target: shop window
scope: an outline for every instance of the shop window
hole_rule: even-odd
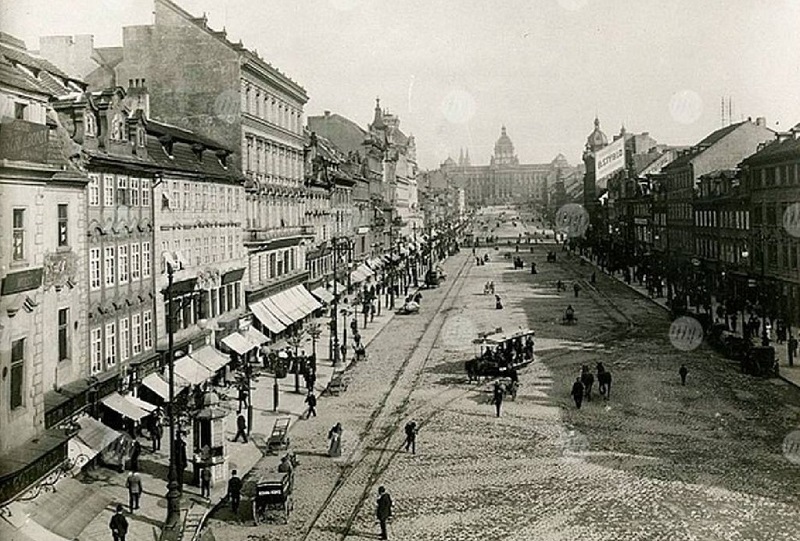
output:
[[[13,410],[23,406],[24,392],[23,394],[24,384],[25,354],[25,338],[22,338],[12,341],[11,356],[10,391],[10,409]]]

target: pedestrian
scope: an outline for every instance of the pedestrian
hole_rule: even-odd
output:
[[[304,402],[308,405],[308,410],[306,416],[308,418],[313,415],[315,418],[317,415],[315,410],[317,403],[317,399],[313,391],[314,390],[310,390]]]
[[[242,481],[237,474],[237,470],[232,470],[231,477],[228,482],[227,495],[230,501],[231,509],[234,514],[238,514],[238,510],[241,496]]]
[[[201,471],[200,475],[201,493],[201,497],[210,498],[210,488],[211,484],[212,474],[211,470],[209,466],[204,466]]]
[[[392,515],[392,501],[390,496],[384,486],[379,486],[378,491],[377,508],[376,513],[380,526],[381,533],[379,538],[383,540],[388,540],[387,527],[387,523]]]
[[[112,517],[109,524],[113,537],[113,541],[125,541],[128,529],[128,522],[123,513],[123,504],[117,504],[115,513]]]
[[[343,430],[341,423],[337,421],[337,424],[329,430],[328,437],[330,443],[328,453],[329,457],[337,457],[341,456],[341,441]]]
[[[584,365],[582,369],[581,378],[581,382],[584,387],[584,395],[587,401],[591,401],[591,393],[594,381],[594,375],[589,371],[588,366]]]
[[[688,370],[684,364],[682,364],[679,369],[679,373],[681,380],[681,386],[685,386],[686,382],[686,378],[688,373]]]
[[[495,295],[496,303],[495,307],[498,311],[499,310],[503,309],[503,307],[501,299],[499,295]]]
[[[160,420],[157,415],[153,417],[152,424],[151,432],[152,444],[152,452],[154,453],[160,450],[161,446],[161,440],[163,432]]]
[[[370,322],[374,321],[374,320],[376,313],[376,307],[374,302],[370,303]]]
[[[596,273],[597,272],[593,271],[590,278],[590,282],[592,285],[596,284]]]
[[[142,491],[142,485],[140,475],[133,469],[129,474],[126,480],[126,484],[129,494],[129,506],[131,514],[135,510],[139,508],[139,502]]]
[[[580,409],[583,399],[584,387],[581,382],[581,378],[577,377],[572,387],[571,394],[574,400],[577,409]]]
[[[293,470],[294,468],[292,462],[290,453],[286,453],[282,458],[277,468],[277,473],[287,473],[289,476],[289,492],[291,493],[293,489],[294,475]]]
[[[237,431],[233,441],[237,442],[240,435],[242,438],[244,443],[247,443],[246,422],[245,417],[240,413],[237,418]]]
[[[188,464],[186,448],[186,444],[179,433],[178,435],[175,444],[177,475],[178,473],[178,486],[180,491],[182,492],[184,475],[184,472]]]
[[[134,439],[131,452],[130,459],[130,469],[135,472],[139,471],[139,460],[141,452],[141,445],[138,440],[139,439]]]
[[[242,408],[247,406],[248,396],[247,382],[240,382],[238,389],[238,402],[237,413],[241,412]]]
[[[493,392],[492,402],[495,406],[496,412],[496,416],[500,417],[502,402],[503,402],[504,394],[503,389],[499,382],[495,382]]]
[[[577,298],[579,297],[579,293],[581,289],[580,285],[576,282],[575,282],[573,286],[574,292],[574,297]]]
[[[417,425],[415,421],[411,420],[405,426],[405,433],[406,437],[405,442],[405,451],[408,452],[410,448],[413,454],[415,454],[415,449],[416,435],[418,431]]]

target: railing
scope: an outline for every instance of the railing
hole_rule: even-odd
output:
[[[263,229],[247,229],[247,234],[244,241],[257,242],[269,241],[278,239],[302,236],[314,236],[314,226],[306,225],[297,226],[279,227]]]

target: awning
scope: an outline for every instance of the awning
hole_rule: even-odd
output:
[[[76,420],[81,429],[70,440],[68,444],[68,454],[71,459],[81,454],[85,455],[90,460],[109,446],[121,438],[122,434],[93,418],[87,416]]]
[[[273,296],[261,301],[262,305],[276,318],[286,327],[291,325],[295,322],[284,309],[275,302],[275,297]]]
[[[278,334],[287,328],[287,327],[278,320],[263,304],[263,300],[249,305],[249,308],[262,325],[274,334]]]
[[[141,383],[168,403],[169,400],[169,385],[161,376],[156,373],[152,373],[143,378]]]
[[[124,396],[115,392],[102,399],[102,403],[107,407],[125,417],[134,421],[138,421],[147,416],[156,409],[156,406],[147,403],[137,398],[128,395]]]
[[[267,343],[271,342],[270,338],[269,338],[255,328],[250,327],[244,332],[243,336],[251,343],[255,346],[259,347]]]
[[[256,346],[239,333],[238,332],[234,332],[221,340],[223,344],[235,352],[240,355],[244,355],[256,347]]]
[[[364,273],[367,277],[370,277],[375,275],[375,273],[370,267],[365,264],[363,264],[359,266],[357,270],[359,270]]]
[[[322,301],[326,303],[333,303],[334,297],[332,293],[323,287],[318,287],[311,291],[311,294],[315,296]]]
[[[383,265],[383,262],[381,258],[375,258],[369,259],[366,263],[372,270],[376,270],[380,269]]]
[[[322,308],[322,304],[313,296],[311,294],[304,286],[300,286],[298,291],[303,298],[305,299],[307,304],[310,308],[312,312]]]
[[[293,323],[299,321],[306,315],[304,310],[299,306],[293,295],[292,295],[286,291],[281,291],[270,298],[278,308],[290,318]]]
[[[283,292],[286,302],[290,303],[294,309],[297,316],[298,314],[298,319],[302,319],[308,315],[313,311],[308,304],[305,298],[294,287],[284,292]],[[299,288],[303,286],[295,286]]]
[[[189,356],[186,356],[174,362],[174,370],[175,374],[181,377],[190,385],[196,385],[203,382],[211,377],[214,374]]]
[[[211,346],[207,345],[194,350],[190,353],[190,357],[208,369],[213,373],[215,373],[224,367],[230,362],[230,358]]]
[[[359,283],[364,281],[369,277],[359,268],[352,272],[350,279],[351,283]]]

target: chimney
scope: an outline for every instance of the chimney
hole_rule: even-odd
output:
[[[330,116],[331,112],[332,111],[326,110],[324,111],[324,115],[326,118]]]
[[[757,117],[756,120],[756,125],[762,127],[766,127],[766,118],[764,117]]]

